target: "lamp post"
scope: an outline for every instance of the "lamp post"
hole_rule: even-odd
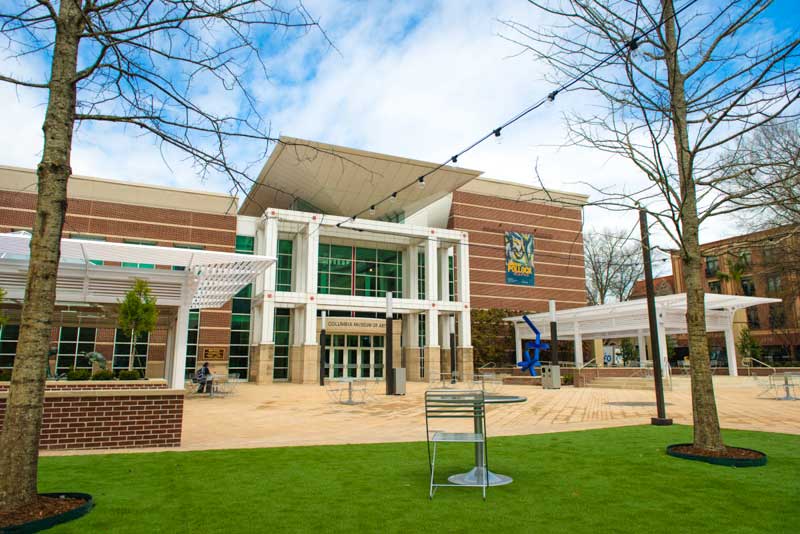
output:
[[[385,360],[386,362],[386,395],[393,395],[395,391],[394,385],[393,366],[393,311],[392,292],[386,292],[386,340],[385,344],[386,356]]]
[[[320,347],[319,364],[319,382],[320,386],[325,386],[325,377],[326,371],[325,366],[326,340],[326,312],[324,309],[321,313]]]
[[[550,300],[549,303],[550,327],[551,339],[551,365],[559,365],[558,342],[558,337],[556,317],[556,304],[555,300]]]
[[[663,426],[672,425],[672,419],[667,418],[666,415],[660,352],[657,320],[656,315],[654,288],[650,251],[648,224],[646,210],[639,208],[639,214],[642,252],[643,256],[649,325],[652,350],[657,411],[657,417],[651,419],[651,425]]]

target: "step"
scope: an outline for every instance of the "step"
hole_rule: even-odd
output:
[[[653,389],[653,378],[635,377],[602,377],[594,379],[586,385],[588,387],[614,389],[625,389],[648,390]]]

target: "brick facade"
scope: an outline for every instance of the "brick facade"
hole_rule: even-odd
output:
[[[182,428],[184,394],[183,390],[153,389],[119,389],[112,391],[85,390],[47,391],[45,395],[43,423],[40,439],[40,448],[44,450],[77,449],[138,448],[149,447],[176,447],[180,445]],[[8,393],[0,391],[0,421],[4,420]]]
[[[469,233],[471,303],[473,308],[497,308],[535,312],[546,311],[550,299],[556,300],[559,309],[583,306],[586,302],[582,231],[582,213],[580,208],[544,202],[513,200],[463,191],[454,191],[447,228],[465,231]],[[504,235],[509,231],[533,234],[535,246],[534,261],[536,286],[532,287],[505,284],[505,256]]]

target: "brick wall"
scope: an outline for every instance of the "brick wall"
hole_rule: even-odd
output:
[[[547,310],[549,299],[555,299],[559,309],[582,306],[586,303],[582,232],[582,214],[580,209],[541,202],[518,201],[456,190],[453,195],[448,227],[469,233],[471,305],[475,308],[497,308],[538,312]],[[536,286],[532,287],[506,284],[504,234],[509,231],[534,234],[535,251],[534,260]]]
[[[167,384],[166,380],[160,379],[154,380],[124,381],[47,381],[46,386],[46,391],[63,391],[67,390],[71,391],[78,390],[90,391],[99,390],[136,389],[167,389]],[[9,386],[8,382],[0,383],[0,391],[7,391]]]
[[[182,390],[155,389],[145,390],[125,389],[112,392],[80,390],[76,391],[48,391],[45,395],[43,423],[39,447],[44,450],[67,449],[130,448],[155,447],[178,447],[181,441],[184,394]],[[0,422],[5,419],[7,392],[0,392]]]

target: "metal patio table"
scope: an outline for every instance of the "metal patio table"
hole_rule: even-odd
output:
[[[353,382],[362,382],[365,380],[362,378],[350,377],[338,377],[329,379],[331,382],[348,383],[348,400],[341,400],[340,403],[345,405],[349,405],[364,404],[364,401],[358,401],[354,400],[353,395]]]
[[[451,484],[468,485],[483,485],[483,472],[488,473],[488,486],[497,486],[509,484],[513,482],[513,478],[507,475],[497,474],[487,470],[484,464],[484,453],[483,449],[484,445],[482,442],[475,443],[475,467],[466,473],[455,474],[447,478]],[[527,401],[527,397],[506,395],[486,395],[484,400],[485,404],[503,404],[522,403]],[[481,433],[480,418],[475,417],[475,433]]]
[[[800,400],[800,398],[792,396],[792,390],[794,386],[792,378],[796,378],[800,381],[800,373],[786,372],[783,374],[784,382],[783,386],[785,391],[785,396],[777,399],[780,400]]]

